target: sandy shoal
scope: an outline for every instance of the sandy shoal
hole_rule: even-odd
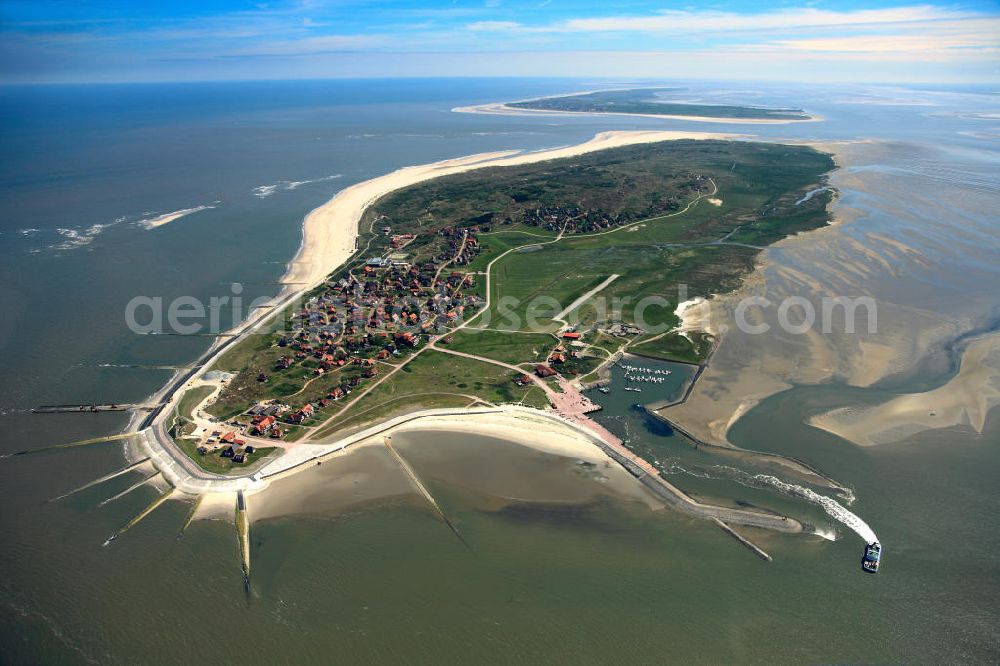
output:
[[[815,122],[824,120],[822,116],[811,115],[807,118],[733,118],[702,116],[663,114],[651,114],[620,112],[569,111],[546,109],[532,109],[507,106],[506,103],[491,103],[481,105],[458,107],[453,108],[452,112],[497,115],[590,115],[599,116],[603,115],[644,117],[662,119],[715,123],[740,124],[785,124],[805,122]]]
[[[541,452],[592,464],[601,470],[605,487],[621,497],[647,504],[651,508],[662,508],[662,502],[651,494],[629,473],[610,457],[590,439],[595,435],[586,435],[567,425],[542,414],[496,412],[423,419],[398,430],[397,432],[443,431],[450,433],[466,433],[500,440]]]
[[[170,212],[148,219],[139,222],[145,229],[153,229],[164,225],[186,216],[190,215],[197,212],[214,208],[214,206],[206,205]]]
[[[845,227],[860,219],[861,211],[845,206],[838,196],[830,211],[835,223],[779,240],[759,255],[753,272],[745,277],[739,289],[679,308],[682,334],[694,330],[709,330],[717,340],[711,360],[686,402],[660,410],[659,414],[707,443],[730,447],[728,432],[734,424],[763,400],[798,385],[817,385],[838,379],[851,386],[868,387],[885,377],[904,370],[938,340],[943,340],[962,332],[933,313],[901,308],[880,299],[879,335],[825,335],[815,328],[802,335],[778,335],[779,328],[772,308],[761,321],[770,324],[774,332],[767,335],[746,334],[733,325],[735,310],[743,298],[763,296],[778,304],[785,297],[806,294],[847,293],[871,297],[870,285],[905,261],[921,259],[912,249],[889,239],[880,246],[869,232],[867,245],[846,234]],[[829,182],[836,191],[852,190],[865,191],[864,183],[846,182],[856,177],[848,167],[860,161],[855,151],[880,150],[881,142],[864,140],[836,142],[795,142],[832,155],[837,166]],[[821,266],[821,271],[805,271],[804,266]],[[875,248],[894,258],[887,262]]]
[[[958,426],[968,426],[982,434],[989,411],[1000,403],[1000,382],[997,378],[1000,371],[1000,335],[988,335],[970,343],[962,358],[959,372],[947,383],[930,391],[901,395],[878,405],[862,408],[842,408],[812,417],[810,424],[862,446],[869,446],[897,440],[927,430]]]
[[[353,185],[337,193],[331,200],[310,212],[304,220],[302,245],[282,280],[290,289],[307,289],[319,283],[353,254],[360,220],[366,209],[384,195],[399,189],[435,178],[487,167],[512,166],[575,156],[595,151],[631,145],[682,139],[732,139],[742,135],[725,133],[666,131],[610,131],[597,134],[592,140],[576,145],[534,152],[504,151],[478,154],[421,165],[402,168],[388,174]]]
[[[301,467],[291,474],[270,482],[266,488],[251,495],[248,499],[249,512],[255,521],[289,515],[312,514],[334,515],[351,508],[388,500],[412,502],[423,505],[419,495],[404,472],[385,448],[382,437],[373,437],[326,457],[321,464],[313,464]]]

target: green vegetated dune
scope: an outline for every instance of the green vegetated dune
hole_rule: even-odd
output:
[[[800,109],[772,109],[733,105],[698,104],[661,101],[656,98],[656,92],[674,90],[665,87],[662,89],[645,89],[602,91],[584,94],[544,98],[508,103],[509,107],[528,109],[573,112],[608,113],[685,116],[760,120],[806,120],[811,118]]]

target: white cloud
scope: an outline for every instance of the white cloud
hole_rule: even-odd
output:
[[[839,38],[822,38],[795,40],[775,40],[774,45],[802,51],[843,52],[907,52],[934,51],[946,49],[996,48],[996,40],[955,37],[944,35],[932,36],[922,35],[871,35]]]
[[[716,11],[665,10],[649,16],[623,16],[573,19],[546,25],[531,25],[510,21],[481,21],[465,26],[473,32],[504,32],[524,39],[533,36],[561,37],[586,34],[598,50],[600,38],[632,33],[643,33],[660,37],[668,35],[696,37],[695,48],[714,38],[726,44],[722,48],[740,51],[757,51],[761,50],[836,53],[928,53],[951,49],[984,52],[1000,48],[1000,17],[928,5],[886,9],[835,11],[801,8],[746,14]],[[687,48],[675,43],[674,52],[691,52]]]
[[[236,48],[227,50],[224,54],[232,56],[296,55],[303,55],[378,47],[391,42],[389,38],[379,35],[323,35],[298,39],[265,41],[248,48]]]
[[[522,24],[510,21],[478,21],[465,26],[467,30],[476,31],[498,31],[517,30],[524,27]]]
[[[866,25],[884,25],[897,23],[933,21],[973,17],[977,15],[965,11],[946,9],[928,5],[873,10],[835,11],[800,8],[749,14],[714,11],[698,11],[666,10],[651,16],[590,18],[574,19],[538,29],[562,32],[614,32],[618,31],[682,33],[775,30],[848,26],[855,28]]]

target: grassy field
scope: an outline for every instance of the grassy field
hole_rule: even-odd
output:
[[[639,342],[629,347],[630,352],[658,359],[694,363],[699,363],[704,361],[711,349],[711,337],[701,332],[693,332],[688,334],[690,338],[675,334],[669,334],[657,339]]]
[[[211,386],[199,386],[186,390],[177,405],[177,414],[182,417],[189,420],[193,419],[193,409],[215,389]]]
[[[191,439],[178,437],[175,441],[181,449],[203,469],[209,472],[219,474],[226,474],[239,471],[243,471],[275,451],[277,447],[270,447],[256,448],[253,454],[248,454],[246,462],[241,464],[233,463],[231,459],[222,457],[219,451],[209,452],[203,455],[197,452],[198,441]]]
[[[542,391],[536,387],[517,387],[512,380],[515,373],[502,367],[479,361],[428,350],[417,357],[391,379],[380,384],[341,417],[314,433],[315,437],[328,436],[351,427],[375,422],[418,410],[445,407],[463,407],[475,402],[476,398],[491,403],[515,403],[523,400],[531,406],[543,407],[548,404]]]
[[[457,332],[451,336],[452,341],[444,346],[448,349],[477,355],[515,365],[525,363],[540,363],[545,361],[549,353],[556,343],[556,339],[552,335],[531,333],[511,333],[499,331],[471,329],[468,328]]]

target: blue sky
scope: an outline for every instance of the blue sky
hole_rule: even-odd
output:
[[[804,81],[1000,82],[1000,4],[997,0],[942,4],[903,2],[719,2],[702,4],[616,0],[593,2],[482,0],[475,2],[369,2],[345,0],[119,0],[0,0],[0,82],[234,80],[353,77],[459,76],[578,76],[591,77],[744,79]]]

